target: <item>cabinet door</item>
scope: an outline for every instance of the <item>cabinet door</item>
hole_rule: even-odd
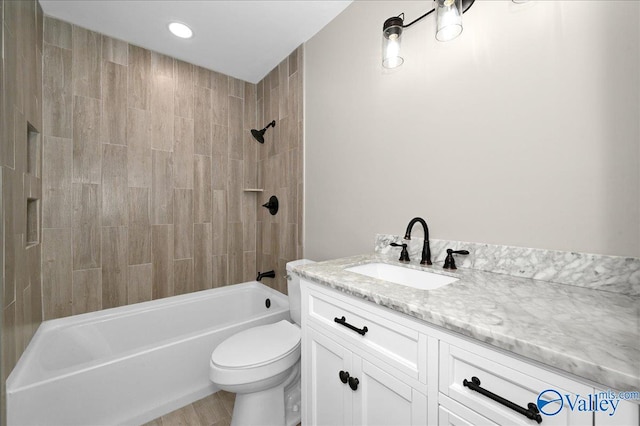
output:
[[[616,398],[617,391],[607,391],[607,395],[612,392],[615,394],[605,396],[602,394],[603,390],[596,389],[596,393],[602,398],[611,400],[615,404],[615,412],[611,406],[605,406],[604,411],[599,411],[595,413],[595,426],[636,426],[640,425],[640,406],[637,400],[621,400]]]
[[[353,367],[354,377],[358,379],[357,389],[353,391],[353,425],[424,425],[427,421],[427,400],[426,396],[377,366],[353,354]]]
[[[339,374],[342,371],[350,374],[351,366],[351,353],[341,345],[323,335],[312,328],[308,326],[304,342],[305,350],[302,358],[304,363],[303,367],[306,379],[305,388],[305,414],[307,424],[316,425],[329,425],[333,426],[348,425],[352,424],[352,392],[348,385],[342,382]]]

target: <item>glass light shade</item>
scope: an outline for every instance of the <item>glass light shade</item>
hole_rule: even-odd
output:
[[[384,22],[383,31],[382,56],[382,64],[384,68],[395,68],[401,65],[404,61],[400,55],[400,51],[402,31],[402,19],[398,17],[393,17]]]
[[[462,0],[436,0],[437,4],[436,9],[436,18],[437,24],[436,39],[439,41],[450,41],[457,37],[461,34],[463,29],[462,22]]]

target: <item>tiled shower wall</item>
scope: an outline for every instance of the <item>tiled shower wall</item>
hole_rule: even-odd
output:
[[[256,279],[256,270],[279,269],[279,279],[263,283],[284,289],[284,261],[298,257],[297,227],[301,224],[298,194],[301,178],[299,112],[302,96],[299,59],[296,51],[258,85],[234,79],[46,16],[44,35],[44,88],[43,249],[42,258],[44,319],[55,318]],[[279,121],[275,132],[268,131],[265,145],[260,145],[250,136],[250,129],[266,125],[256,117],[258,113]],[[270,191],[281,197],[282,212],[273,218],[265,218],[262,204]],[[259,187],[264,183],[265,193],[246,192],[242,189]],[[270,226],[265,239],[263,229],[258,220]],[[263,241],[271,246],[261,249]]]
[[[267,75],[257,86],[257,110],[259,126],[263,126],[275,119],[276,127],[268,129],[265,135],[265,144],[259,148],[258,159],[258,181],[264,192],[258,193],[259,203],[257,220],[257,244],[258,266],[260,271],[276,270],[275,280],[266,279],[262,281],[286,294],[286,262],[302,258],[303,176],[303,48],[299,47]],[[273,217],[266,208],[259,207],[268,201],[271,195],[276,195],[279,200],[280,211]]]
[[[0,30],[0,45],[2,49],[2,65],[0,69],[0,91],[2,98],[0,105],[0,182],[2,190],[0,201],[2,219],[0,226],[2,241],[0,248],[0,298],[2,310],[1,322],[0,349],[2,386],[1,391],[0,424],[4,424],[6,419],[5,400],[5,381],[42,319],[42,308],[40,262],[41,251],[40,238],[40,216],[42,188],[41,175],[42,90],[42,42],[43,12],[36,0],[14,1],[2,0],[1,5],[2,26]]]

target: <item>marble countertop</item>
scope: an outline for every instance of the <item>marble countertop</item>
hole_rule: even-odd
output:
[[[640,391],[640,297],[476,270],[460,268],[454,271],[442,270],[442,262],[434,262],[433,266],[421,267],[415,260],[408,264],[402,264],[383,254],[369,254],[338,259],[295,267],[294,270],[304,278],[411,316],[433,325],[442,327],[592,381],[615,390],[628,391]],[[435,290],[423,291],[343,270],[348,267],[371,262],[395,264],[456,277],[460,280]]]

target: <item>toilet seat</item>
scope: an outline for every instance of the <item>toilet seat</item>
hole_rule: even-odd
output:
[[[300,359],[300,344],[301,334],[300,327],[283,320],[277,323],[254,327],[235,334],[218,345],[212,353],[210,361],[210,378],[215,383],[227,385],[236,385],[267,380],[286,372],[290,368]]]
[[[211,362],[217,366],[223,368],[234,369],[253,368],[274,362],[288,355],[300,345],[301,335],[300,328],[285,320],[276,323],[259,326],[248,329],[231,336],[216,347],[211,356]]]

